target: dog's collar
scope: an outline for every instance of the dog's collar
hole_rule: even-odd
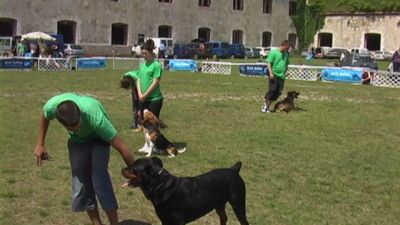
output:
[[[162,175],[161,174],[164,170],[164,168],[161,168],[159,172],[158,171],[158,175]]]

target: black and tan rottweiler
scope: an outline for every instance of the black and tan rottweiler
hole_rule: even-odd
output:
[[[150,200],[154,206],[156,213],[163,225],[183,225],[191,222],[205,215],[215,209],[220,219],[221,225],[225,225],[227,220],[227,216],[225,212],[226,203],[229,202],[241,225],[248,225],[245,201],[246,195],[245,184],[239,173],[241,166],[241,161],[229,168],[215,169],[195,177],[177,177],[171,174],[164,168],[161,160],[155,156],[150,158],[141,158],[137,160],[130,166],[122,170],[123,176],[130,180],[123,186],[136,187],[140,187],[146,198]]]

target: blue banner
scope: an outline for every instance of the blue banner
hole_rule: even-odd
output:
[[[197,71],[197,65],[196,61],[192,60],[170,60],[168,66],[169,66],[169,70],[174,71]]]
[[[362,84],[362,75],[363,71],[358,70],[342,69],[336,68],[332,68],[334,69],[326,69],[322,70],[322,80],[329,81],[341,82]]]
[[[0,59],[0,69],[31,69],[33,65],[33,61],[31,59],[13,58],[4,59]]]
[[[80,58],[76,59],[76,69],[105,69],[107,65],[106,60],[106,58],[102,57],[95,57],[93,58]]]
[[[259,65],[253,64],[255,65],[240,65],[239,70],[241,75],[250,76],[266,76],[268,72],[268,68],[267,65]]]

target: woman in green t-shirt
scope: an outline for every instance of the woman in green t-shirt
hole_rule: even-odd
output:
[[[160,62],[155,59],[155,55],[153,51],[155,47],[153,40],[149,39],[144,44],[142,48],[142,55],[146,62],[140,64],[138,72],[138,76],[137,87],[140,104],[140,112],[143,116],[143,110],[147,109],[159,118],[160,113],[163,103],[163,95],[161,91],[160,85],[160,81],[163,73],[163,70]]]

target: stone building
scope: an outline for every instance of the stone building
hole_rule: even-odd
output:
[[[295,12],[296,0],[66,0],[0,0],[0,36],[10,36],[35,31],[41,31],[53,34],[63,34],[66,43],[81,44],[89,55],[110,55],[113,48],[117,54],[129,54],[131,45],[137,43],[140,33],[146,37],[172,37],[176,43],[188,42],[196,38],[234,43],[242,43],[247,46],[276,46],[284,39],[289,39],[295,47],[297,40],[296,33],[289,14]]]
[[[343,47],[349,49],[356,47],[366,48],[371,51],[382,50],[390,51],[392,52],[400,47],[400,12],[395,13],[334,13],[326,14],[324,27],[316,33],[314,40],[314,46],[328,46]]]

